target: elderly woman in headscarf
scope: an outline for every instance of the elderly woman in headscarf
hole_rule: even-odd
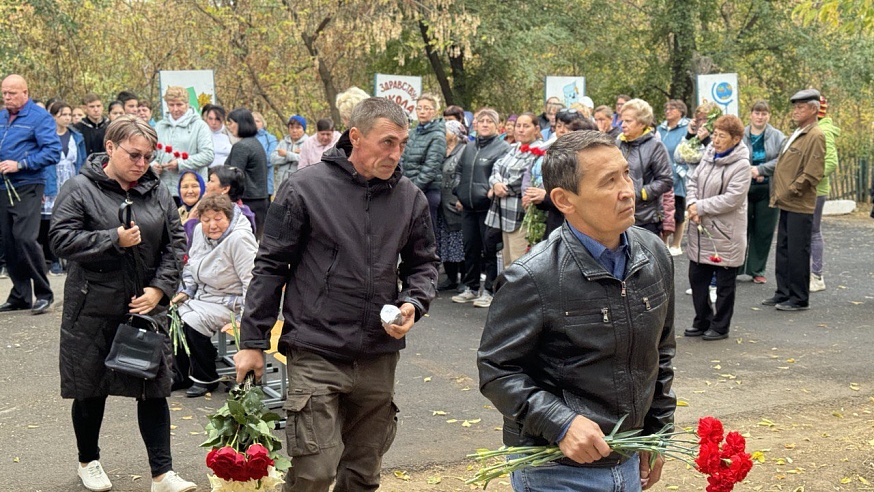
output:
[[[438,285],[438,290],[453,290],[459,286],[459,275],[463,273],[464,257],[464,249],[463,245],[461,205],[458,199],[453,193],[453,189],[457,186],[456,173],[456,168],[467,143],[466,131],[462,123],[458,121],[446,121],[446,156],[443,162],[442,169],[443,178],[441,192],[441,204],[437,218],[437,227],[435,231],[438,247],[438,253],[441,259],[447,276],[446,280]]]

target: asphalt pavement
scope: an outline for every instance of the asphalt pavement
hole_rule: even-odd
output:
[[[675,259],[677,345],[675,390],[685,406],[678,408],[677,422],[688,425],[704,415],[717,415],[725,421],[775,409],[799,409],[831,399],[874,395],[871,343],[874,338],[874,264],[869,253],[874,242],[874,221],[861,214],[850,217],[825,217],[823,225],[826,247],[824,276],[828,289],[811,295],[811,310],[799,312],[778,312],[759,303],[774,293],[773,254],[764,286],[742,281],[738,286],[736,308],[729,339],[713,342],[684,338],[681,332],[692,323],[691,298],[685,294],[688,263],[684,256]],[[430,315],[412,329],[397,372],[396,401],[401,410],[397,439],[384,461],[384,467],[417,469],[435,464],[458,463],[477,448],[500,446],[501,417],[478,392],[475,356],[487,310],[452,303],[447,294],[433,303]],[[84,491],[75,474],[77,458],[70,416],[70,402],[59,397],[58,346],[63,277],[51,278],[57,301],[51,313],[35,317],[28,313],[0,314],[0,491]],[[117,491],[149,491],[147,456],[136,425],[136,403],[131,399],[110,398],[101,435],[102,461]],[[207,490],[205,449],[199,448],[207,415],[222,405],[223,392],[208,398],[188,399],[179,391],[170,399],[175,470]],[[11,285],[8,279],[1,279],[0,295],[4,295]]]

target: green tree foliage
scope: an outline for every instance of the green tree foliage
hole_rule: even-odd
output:
[[[85,92],[97,92],[108,99],[121,89],[130,89],[157,102],[159,70],[215,69],[218,100],[228,108],[246,106],[264,112],[275,132],[290,114],[299,112],[312,119],[335,114],[334,95],[353,84],[371,91],[375,72],[422,75],[425,90],[443,94],[445,101],[471,109],[488,104],[505,113],[542,109],[544,76],[553,75],[585,75],[588,95],[598,104],[612,104],[616,94],[625,93],[646,99],[657,109],[670,97],[693,102],[696,76],[703,73],[738,72],[742,113],[757,99],[768,99],[774,109],[772,122],[789,131],[788,97],[800,88],[817,87],[830,99],[830,112],[844,129],[843,142],[870,143],[874,73],[869,58],[874,49],[873,0],[529,0],[521,3],[498,0],[109,0],[6,0],[0,4],[0,71],[21,73],[31,82],[31,92],[39,98],[57,94],[75,103]]]

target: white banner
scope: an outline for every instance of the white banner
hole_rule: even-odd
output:
[[[393,101],[400,105],[407,112],[409,119],[416,120],[415,109],[416,103],[422,92],[422,77],[397,75],[381,74],[375,74],[374,93],[374,97],[383,97]]]
[[[558,97],[564,106],[568,107],[572,104],[580,101],[585,95],[585,77],[579,76],[547,76],[545,79],[545,87],[544,102],[551,97]]]
[[[725,73],[721,74],[716,74],[698,75],[697,80],[697,98],[698,106],[708,101],[714,102],[722,109],[724,114],[731,114],[739,117],[739,94],[737,73]]]
[[[163,97],[168,87],[173,86],[180,86],[186,89],[189,95],[189,103],[199,116],[201,108],[207,104],[213,104],[216,102],[213,70],[183,70],[179,71],[159,71],[159,77],[160,93],[162,112],[160,114],[165,115],[168,110],[164,101]]]

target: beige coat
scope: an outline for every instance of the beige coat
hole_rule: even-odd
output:
[[[712,144],[707,147],[699,164],[691,176],[688,184],[686,201],[687,207],[696,204],[701,226],[709,233],[712,239],[705,234],[701,234],[693,223],[688,230],[687,254],[691,261],[728,267],[737,267],[743,264],[746,250],[747,220],[747,195],[751,183],[750,172],[749,148],[741,141],[730,154],[721,158],[716,158]],[[723,261],[716,263],[709,258],[717,253]]]

